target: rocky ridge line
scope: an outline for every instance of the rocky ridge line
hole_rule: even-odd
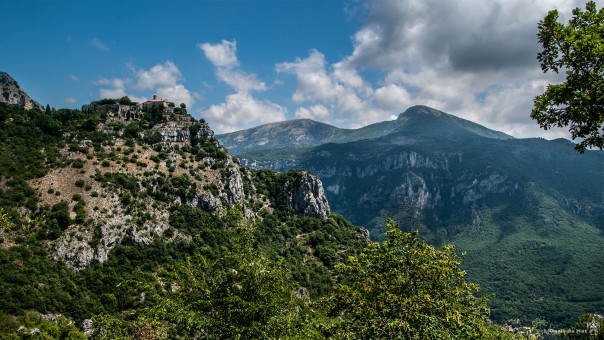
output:
[[[5,72],[0,72],[0,102],[4,102],[10,104],[15,104],[20,106],[27,110],[29,109],[36,108],[44,111],[44,106],[43,106],[28,96],[27,94],[11,76]]]

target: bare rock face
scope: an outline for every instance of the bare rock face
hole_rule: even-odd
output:
[[[200,130],[197,133],[197,137],[201,138],[204,140],[209,141],[214,140],[216,145],[218,145],[218,143],[214,138],[214,132],[209,126],[206,122],[202,121],[201,123],[200,121],[201,126]]]
[[[227,182],[228,191],[227,195],[229,204],[233,204],[242,203],[246,198],[243,183],[242,175],[237,166],[230,157],[227,160],[226,164],[229,171],[229,176]]]
[[[213,211],[216,207],[220,207],[222,203],[219,198],[215,197],[212,193],[206,192],[208,193],[197,193],[191,201],[190,203],[197,202],[197,206],[201,209],[209,212]]]
[[[164,122],[159,124],[146,133],[160,135],[164,149],[170,148],[171,143],[190,143],[193,138],[198,138],[202,140],[207,141],[218,147],[219,145],[218,141],[214,138],[214,133],[206,122],[203,120],[197,123],[191,116],[179,114],[166,115],[167,120]],[[124,117],[117,117],[118,121],[124,122]]]
[[[18,84],[11,76],[4,72],[0,72],[0,102],[4,102],[10,104],[15,104],[20,106],[27,110],[33,108],[37,108],[43,111],[44,107],[40,104],[34,100],[29,97],[26,92],[22,90]]]
[[[360,237],[368,243],[369,241],[370,243],[370,231],[363,227],[359,227],[359,229]]]
[[[71,267],[75,269],[82,269],[92,262],[95,258],[95,250],[87,243],[88,239],[83,235],[74,233],[73,237],[70,235],[66,235],[57,240],[54,251],[53,258],[56,261],[62,260]]]
[[[82,322],[81,329],[85,335],[90,336],[94,335],[93,334],[94,330],[93,320],[91,319],[86,319]]]
[[[94,262],[103,263],[108,259],[109,253],[114,246],[121,243],[125,237],[129,236],[135,243],[139,243],[147,245],[153,242],[154,239],[162,235],[170,227],[166,224],[158,223],[146,223],[142,226],[137,226],[123,227],[123,214],[106,220],[107,224],[99,226],[97,238],[99,239],[93,240],[95,236],[91,230],[81,230],[77,227],[71,228],[55,241],[51,242],[53,249],[52,256],[55,261],[64,261],[67,266],[75,270],[81,270]]]
[[[326,218],[329,216],[330,210],[321,181],[313,175],[305,171],[301,171],[299,181],[297,181],[289,198],[287,204],[292,208],[300,215],[307,217]]]
[[[189,141],[190,139],[190,134],[187,130],[176,128],[172,129],[167,129],[163,131],[158,132],[164,142],[182,142]]]

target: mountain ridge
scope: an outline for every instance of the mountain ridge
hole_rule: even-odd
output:
[[[460,128],[487,138],[502,139],[512,139],[513,137],[504,133],[487,128],[481,125],[466,119],[464,119],[424,105],[416,105],[409,108],[400,114],[396,119],[415,125],[420,125],[425,124],[428,122],[446,125],[448,126],[455,125]]]
[[[299,148],[316,146],[327,143],[344,143],[384,137],[395,132],[417,135],[417,131],[412,131],[419,125],[425,125],[429,123],[434,123],[480,135],[487,138],[508,139],[513,137],[503,133],[489,129],[467,120],[421,105],[415,105],[400,113],[396,120],[379,122],[356,129],[344,129],[309,119],[297,119],[261,125],[257,127],[234,132],[215,135],[233,155],[239,155],[246,152],[293,147]]]

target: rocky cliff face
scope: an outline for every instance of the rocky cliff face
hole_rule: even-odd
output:
[[[593,192],[592,187],[602,188],[600,167],[604,160],[601,152],[594,152],[587,157],[580,157],[572,150],[572,143],[537,139],[519,140],[473,123],[424,106],[416,106],[402,113],[396,121],[380,123],[385,130],[393,131],[382,136],[349,143],[332,143],[305,149],[279,149],[246,153],[239,156],[241,163],[256,168],[269,168],[280,172],[294,167],[307,169],[318,176],[325,186],[327,197],[334,212],[343,215],[354,223],[371,227],[382,223],[377,221],[385,216],[401,216],[400,223],[428,224],[428,228],[450,228],[449,238],[458,230],[447,225],[472,224],[472,216],[500,205],[522,209],[522,214],[532,215],[526,196],[532,190],[539,190],[572,213],[591,220],[603,218],[601,196],[584,194]],[[577,172],[584,174],[581,179],[576,177]],[[546,175],[543,169],[551,169]]]
[[[41,110],[45,110],[43,106],[34,100],[30,98],[24,90],[22,90],[18,84],[11,76],[4,72],[0,72],[0,102],[4,102],[10,104],[15,104],[20,106],[27,110],[33,108],[37,108]]]
[[[214,138],[214,133],[205,121],[197,122],[188,114],[171,114],[167,115],[167,121],[158,125],[145,133],[158,134],[164,142],[171,143],[177,142],[182,143],[190,143],[193,138],[199,138],[200,140],[209,142],[218,147],[220,146],[219,142]],[[194,126],[196,126],[195,130],[190,129]]]
[[[375,213],[385,209],[402,210],[419,219],[436,212],[451,210],[447,207],[457,206],[469,211],[480,206],[481,201],[495,194],[511,195],[521,189],[519,182],[491,167],[480,169],[468,169],[469,163],[464,160],[462,152],[440,153],[428,154],[415,151],[399,151],[393,152],[377,151],[367,153],[350,150],[344,152],[330,147],[318,149],[306,155],[304,159],[298,160],[299,166],[309,169],[319,177],[325,185],[327,196],[337,212],[343,214],[356,223],[366,224]],[[283,171],[289,169],[289,164],[279,160],[262,162],[261,164],[274,170]],[[241,158],[242,164],[259,165],[253,160]]]
[[[301,171],[299,180],[295,183],[292,191],[288,198],[287,204],[299,214],[306,217],[327,218],[329,215],[330,211],[328,203],[324,193],[322,182],[315,176],[305,171]]]
[[[465,168],[472,165],[466,163],[460,153],[425,154],[411,151],[381,153],[377,150],[371,155],[351,151],[345,154],[346,159],[337,165],[330,162],[331,157],[325,151],[318,152],[310,159],[303,163],[303,166],[317,174],[325,184],[328,198],[337,213],[341,213],[357,223],[366,224],[380,211],[388,211],[392,214],[403,211],[417,219],[438,215],[440,219],[448,219],[465,211],[469,212],[480,207],[483,201],[495,195],[512,195],[520,190],[521,186],[518,181],[492,167],[480,169]]]

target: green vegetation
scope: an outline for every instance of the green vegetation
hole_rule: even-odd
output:
[[[565,330],[562,333],[564,339],[591,339],[595,340],[604,339],[604,319],[602,315],[592,314],[585,314],[580,317],[578,322],[574,326],[567,330]]]
[[[388,240],[381,243],[370,243],[359,256],[349,258],[347,262],[338,266],[338,273],[343,277],[342,282],[334,292],[320,300],[319,305],[334,321],[324,329],[331,339],[385,339],[400,338],[437,339],[491,339],[507,337],[510,335],[501,333],[494,327],[490,326],[486,299],[473,297],[474,292],[478,290],[477,285],[465,283],[465,272],[460,269],[461,261],[457,256],[453,246],[446,246],[440,251],[418,239],[417,233],[402,233],[394,222],[388,220]]]
[[[134,338],[143,330],[152,338],[166,338],[202,336],[209,339],[258,338],[322,339],[329,338],[363,339],[398,338],[451,338],[476,339],[513,338],[512,334],[502,332],[490,325],[485,299],[473,298],[472,291],[478,288],[464,281],[464,273],[459,268],[460,262],[451,246],[438,251],[422,242],[413,234],[402,234],[393,223],[389,234],[390,240],[381,246],[373,243],[338,267],[338,285],[319,295],[310,293],[296,281],[286,258],[271,260],[257,238],[261,233],[252,223],[243,221],[240,210],[231,209],[221,222],[231,227],[228,239],[229,250],[216,257],[195,252],[158,272],[158,282],[137,279],[132,286],[142,290],[145,298],[134,311],[118,314],[101,313],[94,317],[95,331],[101,338],[111,339],[118,337]]]
[[[496,323],[529,326],[535,320],[545,320],[549,329],[569,328],[581,314],[604,312],[604,250],[601,245],[604,241],[604,220],[601,208],[604,203],[602,174],[604,155],[601,151],[587,151],[581,156],[573,148],[573,144],[563,140],[483,138],[487,131],[477,136],[474,126],[469,131],[445,116],[429,115],[423,117],[419,116],[402,122],[384,122],[386,130],[398,127],[397,131],[381,138],[341,144],[332,143],[310,148],[278,148],[246,153],[241,159],[242,164],[251,163],[285,172],[292,167],[309,169],[322,180],[331,209],[356,224],[368,228],[374,241],[383,241],[387,218],[391,218],[407,232],[418,229],[423,240],[437,247],[453,243],[460,252],[467,252],[463,266],[468,274],[468,280],[481,286],[480,296],[490,296],[491,317]],[[259,170],[257,177],[269,170]]]
[[[251,280],[261,279],[257,275],[270,275],[260,280],[274,287],[264,293],[280,301],[268,314],[281,312],[281,303],[290,303],[289,296],[295,291],[290,287],[299,279],[307,284],[308,297],[317,297],[331,290],[333,286],[330,271],[334,269],[313,258],[304,244],[299,242],[296,236],[315,232],[334,232],[334,241],[349,252],[336,254],[336,260],[340,261],[362,245],[353,226],[337,215],[325,220],[295,218],[284,224],[268,215],[254,226],[241,222],[241,213],[233,208],[221,219],[217,214],[205,212],[188,205],[175,205],[170,212],[170,226],[193,237],[192,243],[166,243],[159,238],[150,245],[137,244],[128,239],[114,247],[105,263],[91,265],[78,272],[66,268],[64,263],[51,261],[42,244],[31,237],[25,244],[0,251],[0,287],[5,293],[0,298],[1,311],[6,314],[16,315],[31,309],[43,314],[60,313],[79,323],[96,315],[104,320],[119,319],[122,311],[133,310],[160,313],[158,301],[169,304],[172,299],[187,299],[200,298],[195,295],[183,294],[190,285],[200,283],[202,278],[221,296],[218,300],[227,298],[225,289],[231,289],[233,285],[225,285],[232,277],[227,275],[233,268]],[[236,332],[267,331],[267,327],[249,318],[259,312],[247,310],[247,321],[214,319],[215,322],[221,322],[223,335]],[[265,295],[258,295],[255,308],[262,308]],[[256,281],[248,281],[246,289],[253,289]],[[62,203],[55,210],[65,212],[66,204]],[[160,287],[183,287],[175,292]],[[251,297],[250,291],[242,291],[241,297]],[[166,313],[164,318],[173,318],[180,314]],[[278,296],[273,289],[280,289],[283,295]],[[245,263],[257,263],[259,267],[251,267]],[[139,298],[143,292],[147,294],[144,301]],[[266,272],[265,268],[274,268],[275,272]],[[240,322],[241,328],[235,327],[235,321]],[[152,273],[159,273],[158,282]],[[182,322],[177,328],[188,326]],[[234,304],[239,298],[231,297]],[[194,310],[198,314],[204,309]]]
[[[303,315],[308,313],[308,308],[304,306],[302,297],[296,295],[297,287],[285,265],[281,262],[274,263],[262,254],[260,250],[254,247],[254,228],[249,224],[244,224],[237,227],[237,232],[230,240],[232,251],[214,260],[199,255],[189,258],[175,267],[165,279],[170,279],[172,286],[179,287],[168,293],[155,289],[148,290],[148,298],[158,300],[153,307],[138,311],[139,318],[158,320],[160,325],[170,325],[169,334],[192,338],[196,334],[203,334],[207,338],[217,339],[248,338],[281,338],[293,335],[305,326]]]
[[[123,97],[119,99],[119,104],[124,105],[131,105],[135,104],[130,100],[130,98],[126,96]]]
[[[214,140],[203,137],[203,124],[193,121],[188,131],[193,137],[189,145],[161,143],[161,136],[148,129],[166,120],[165,114],[150,107],[141,118],[124,118],[116,123],[112,107],[126,99],[97,101],[81,110],[28,110],[0,104],[0,143],[7,152],[0,155],[0,243],[5,243],[0,250],[0,294],[0,338],[19,338],[16,328],[37,329],[46,338],[83,338],[77,327],[86,319],[94,319],[95,338],[290,338],[294,339],[406,337],[411,338],[454,338],[507,337],[490,325],[486,299],[477,297],[477,286],[466,283],[461,263],[451,246],[439,251],[419,240],[416,234],[403,234],[391,223],[387,243],[367,243],[358,228],[336,213],[322,219],[299,217],[286,203],[301,179],[301,171],[276,172],[267,170],[251,171],[242,167]],[[102,262],[72,269],[73,262],[53,261],[57,247],[64,247],[66,242]],[[246,201],[229,207],[227,195],[236,169],[240,173]],[[41,187],[50,171],[75,173],[78,177]],[[205,210],[194,206],[201,190],[212,194],[219,204]],[[409,179],[414,191],[422,187],[426,174],[419,171]],[[151,225],[150,238],[141,242],[138,233]],[[434,240],[435,230],[426,227],[426,237]],[[107,220],[124,216],[119,226]],[[111,199],[115,206],[107,206],[100,198]],[[118,137],[125,143],[113,148]],[[121,233],[121,237],[110,240],[112,233]],[[58,321],[46,320],[58,313]],[[109,216],[96,219],[95,213]]]
[[[4,339],[58,339],[83,340],[88,338],[82,331],[63,316],[59,316],[55,318],[43,317],[36,313],[30,312],[13,319],[11,315],[0,313],[0,335]],[[25,328],[19,331],[19,327]]]
[[[584,153],[587,148],[595,148],[604,149],[604,112],[602,108],[604,104],[604,66],[601,61],[604,56],[604,8],[597,10],[595,1],[588,1],[583,12],[580,8],[573,9],[573,16],[566,25],[557,22],[559,16],[557,10],[552,10],[539,24],[539,41],[543,47],[543,51],[537,55],[543,72],[552,71],[557,73],[561,70],[566,73],[566,81],[561,84],[549,85],[545,93],[536,97],[531,117],[537,120],[541,127],[547,130],[552,127],[569,127],[573,139],[581,140],[575,147],[579,152]]]

